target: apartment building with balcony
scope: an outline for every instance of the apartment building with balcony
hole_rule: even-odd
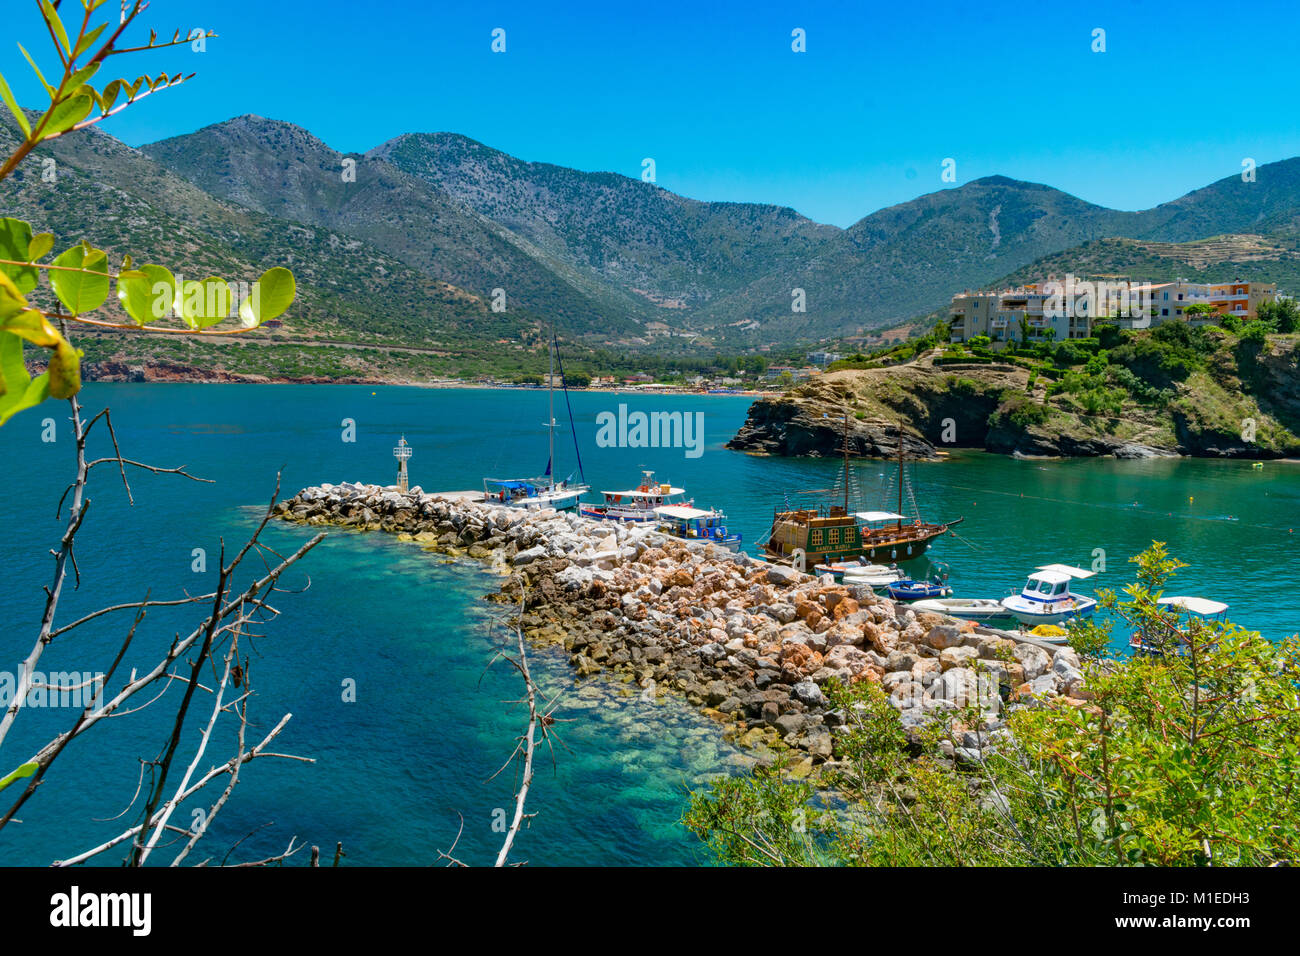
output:
[[[1007,342],[1021,340],[1027,328],[1029,341],[1049,336],[1056,341],[1089,336],[1091,328],[1090,298],[1086,295],[1079,298],[1072,310],[1053,308],[1054,296],[1045,283],[1035,283],[997,292],[965,292],[953,297],[949,315],[951,331],[950,341],[961,342],[979,335],[988,336],[995,349],[1003,348]]]
[[[1238,280],[1230,283],[1211,284],[1207,288],[1208,303],[1218,315],[1232,315],[1248,321],[1258,317],[1258,308],[1261,303],[1278,301],[1278,293],[1276,285],[1270,283],[1254,282]]]
[[[993,292],[963,292],[953,296],[949,314],[952,342],[963,342],[982,334],[988,337],[996,350],[1022,338],[1022,323],[1028,326],[1030,341],[1049,335],[1056,341],[1090,337],[1094,321],[1103,318],[1117,323],[1122,328],[1147,328],[1168,321],[1185,321],[1195,325],[1216,324],[1222,315],[1233,315],[1248,321],[1257,317],[1260,303],[1279,299],[1275,284],[1237,280],[1229,283],[1197,283],[1179,279],[1160,283],[1126,283],[1131,302],[1127,307],[1108,293],[1103,295],[1093,283],[1078,283],[1066,296],[1071,302],[1070,308],[1058,308],[1060,284],[1039,283]],[[1196,305],[1209,306],[1212,312],[1187,310]],[[1133,308],[1133,304],[1141,301],[1144,308]]]

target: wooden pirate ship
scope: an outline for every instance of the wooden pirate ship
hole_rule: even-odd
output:
[[[924,554],[933,540],[946,533],[963,518],[939,524],[921,520],[906,474],[902,425],[899,429],[896,484],[897,510],[855,511],[854,500],[857,496],[849,461],[851,451],[846,410],[841,448],[843,457],[842,473],[834,488],[798,493],[796,497],[809,501],[806,505],[791,505],[788,495],[785,509],[777,511],[764,550],[768,558],[806,568],[821,564],[860,560],[873,563],[887,563],[917,558]],[[903,515],[905,495],[909,501],[914,516],[909,519]]]

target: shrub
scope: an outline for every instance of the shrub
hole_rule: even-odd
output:
[[[992,429],[1006,425],[1022,430],[1045,423],[1050,416],[1050,410],[1045,406],[1021,394],[1007,390],[1003,394],[1003,400],[990,417],[989,424]]]

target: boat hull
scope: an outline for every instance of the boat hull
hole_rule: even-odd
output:
[[[1097,603],[1094,599],[1075,596],[1068,602],[1059,601],[1049,603],[1028,601],[1019,595],[1004,598],[1000,604],[1013,617],[1022,624],[1031,627],[1043,624],[1056,625],[1075,618],[1082,618],[1091,615],[1095,609]]]
[[[984,621],[1013,619],[1013,615],[994,599],[923,599],[911,605],[914,610],[941,614],[963,620]]]
[[[659,520],[653,511],[641,512],[629,510],[620,510],[608,509],[602,506],[588,506],[584,505],[579,508],[579,514],[583,517],[599,520],[616,521],[623,523],[636,524],[652,523]]]
[[[733,553],[739,552],[742,544],[742,537],[738,535],[729,536],[725,538],[685,537],[677,535],[668,535],[688,545],[712,545]]]
[[[907,581],[902,581],[889,585],[886,589],[889,596],[896,600],[908,601],[943,598],[951,595],[952,589],[944,585]]]

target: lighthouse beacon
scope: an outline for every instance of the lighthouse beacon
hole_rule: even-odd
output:
[[[397,480],[397,489],[404,494],[409,490],[409,480],[407,466],[407,461],[411,458],[413,451],[402,435],[398,444],[393,450],[393,454],[398,463]]]

